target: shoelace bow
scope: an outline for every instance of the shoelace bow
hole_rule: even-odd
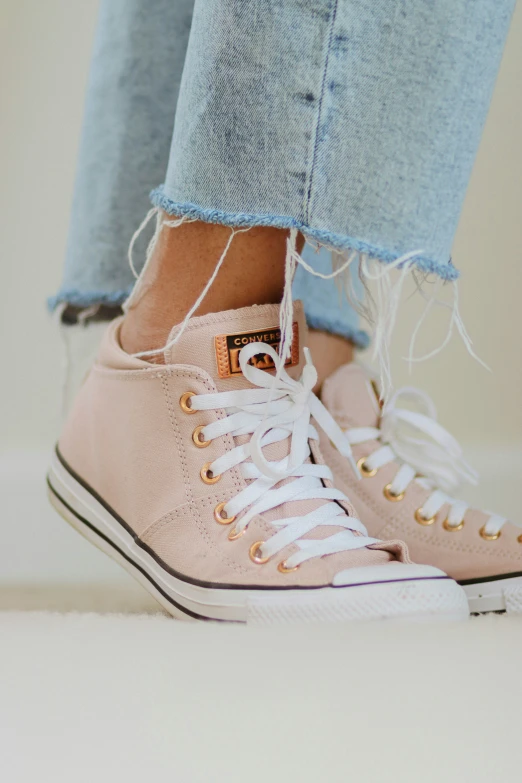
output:
[[[414,479],[425,488],[434,490],[422,508],[426,518],[432,519],[446,503],[450,505],[447,523],[450,527],[458,527],[463,521],[469,505],[448,495],[464,482],[478,484],[478,474],[464,459],[462,449],[457,440],[438,423],[435,405],[427,394],[412,387],[404,387],[396,392],[386,404],[381,414],[380,428],[372,427],[354,428],[345,433],[351,445],[359,444],[369,440],[379,440],[382,446],[365,459],[365,465],[370,470],[376,470],[397,459],[402,463],[388,490],[394,495],[402,495]],[[492,535],[499,533],[506,519],[497,515],[491,514],[485,526],[485,534]],[[413,411],[399,406],[399,400],[413,402],[422,412]]]
[[[349,442],[330,414],[312,391],[318,376],[306,348],[306,363],[300,380],[291,379],[284,368],[284,363],[272,346],[261,343],[251,343],[242,348],[239,358],[242,373],[255,388],[197,395],[191,397],[191,407],[195,410],[225,409],[227,416],[203,427],[201,437],[209,441],[227,434],[237,437],[252,435],[246,443],[236,446],[212,462],[209,468],[215,476],[238,466],[248,485],[225,504],[223,511],[229,519],[242,515],[235,525],[234,537],[238,537],[255,516],[291,501],[314,500],[325,501],[319,507],[305,515],[281,518],[271,522],[277,532],[258,549],[260,558],[268,559],[290,544],[295,543],[300,549],[287,559],[285,566],[291,569],[312,558],[364,547],[377,541],[369,536],[361,521],[348,515],[336,501],[349,500],[341,490],[324,486],[323,480],[333,480],[332,472],[327,466],[307,462],[310,455],[309,439],[319,440],[318,432],[310,422],[311,415],[339,450],[355,467]],[[268,460],[263,451],[264,447],[287,439],[291,441],[288,456],[278,461]],[[276,368],[275,376],[250,364],[250,360],[257,355],[270,356]],[[328,525],[343,529],[323,539],[302,539],[315,528]]]

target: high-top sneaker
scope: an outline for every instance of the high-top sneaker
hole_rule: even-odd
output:
[[[332,476],[318,449],[318,435],[310,416],[349,459],[349,445],[330,415],[311,391],[317,378],[314,367],[305,361],[302,346],[307,334],[301,306],[296,307],[292,353],[282,368],[277,350],[279,339],[279,308],[270,304],[192,318],[183,332],[174,327],[168,345],[178,335],[177,343],[164,351],[164,364],[151,363],[124,353],[118,339],[121,319],[111,323],[96,362],[81,389],[58,444],[49,475],[50,497],[57,509],[77,529],[131,572],[171,614],[180,617],[247,622],[278,622],[438,616],[457,618],[467,617],[467,603],[461,588],[437,568],[412,564],[402,541],[381,542],[369,536],[344,493],[333,487]]]
[[[321,437],[321,448],[334,474],[336,486],[349,493],[370,536],[404,538],[414,560],[431,564],[444,570],[464,587],[472,612],[497,611],[522,611],[522,529],[494,514],[469,508],[467,504],[452,497],[451,492],[463,479],[471,479],[474,473],[464,460],[459,446],[453,437],[438,424],[433,404],[425,394],[410,388],[402,389],[381,409],[374,383],[359,365],[349,364],[340,368],[327,379],[322,388],[322,401],[344,431],[351,445],[362,478],[357,480],[348,462],[327,438]]]

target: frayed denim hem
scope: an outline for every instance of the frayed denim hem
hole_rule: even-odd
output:
[[[77,289],[65,289],[61,290],[54,296],[47,298],[47,305],[50,312],[53,312],[59,305],[64,303],[73,307],[86,308],[98,305],[113,306],[121,306],[129,296],[132,286],[128,289],[112,292],[107,292],[99,291],[93,292],[81,291]]]
[[[370,336],[363,330],[343,324],[341,320],[325,318],[324,316],[314,316],[307,312],[305,306],[305,312],[307,324],[309,328],[326,332],[339,336],[348,340],[358,349],[362,350],[367,348],[371,344]]]
[[[193,204],[175,202],[166,196],[162,185],[151,192],[150,197],[152,204],[170,215],[233,227],[266,226],[288,229],[297,229],[307,238],[333,248],[341,250],[351,250],[374,258],[384,263],[394,263],[401,255],[350,237],[325,230],[312,228],[295,219],[288,216],[266,215],[255,215],[243,213],[230,213],[217,210],[208,210]],[[414,258],[413,265],[423,273],[434,274],[446,281],[454,281],[461,275],[453,265],[451,258],[445,265],[427,257],[418,256]]]

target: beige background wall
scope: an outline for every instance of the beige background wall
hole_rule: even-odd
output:
[[[62,360],[61,342],[45,308],[45,298],[58,287],[64,250],[85,86],[97,6],[96,0],[0,0],[0,87],[1,107],[0,182],[2,229],[0,233],[0,318],[4,369],[0,391],[0,436],[3,449],[47,448],[56,432]],[[399,383],[409,382],[427,388],[438,404],[441,421],[463,441],[483,449],[493,443],[516,449],[522,445],[522,359],[519,343],[522,321],[520,300],[522,280],[522,4],[518,5],[492,106],[460,224],[453,260],[462,271],[461,310],[478,352],[494,371],[489,374],[468,356],[458,338],[438,357],[417,368],[410,379],[401,360],[414,319],[415,305],[408,306],[408,315],[398,328],[394,351],[395,374]],[[436,317],[426,325],[419,348],[433,347],[442,335],[442,320]]]

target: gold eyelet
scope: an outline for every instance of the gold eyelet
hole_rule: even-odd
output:
[[[517,542],[522,544],[522,534],[517,537]]]
[[[485,529],[485,524],[479,531],[480,535],[484,540],[489,541],[493,541],[497,540],[500,536],[501,535],[501,531],[496,532],[498,533],[492,534],[488,534]]]
[[[400,493],[396,494],[391,491],[391,484],[387,484],[383,489],[383,493],[386,499],[392,502],[397,502],[401,501],[406,496],[404,491]]]
[[[235,520],[236,516],[234,515],[230,517],[223,517],[222,512],[225,506],[226,506],[226,502],[221,502],[215,507],[214,512],[214,517],[217,522],[222,525],[226,525],[230,524]]]
[[[258,541],[253,543],[249,550],[249,554],[250,558],[254,563],[259,564],[263,564],[267,562],[271,558],[267,557],[263,557],[258,554],[260,547],[265,543],[262,541]]]
[[[277,568],[279,572],[284,573],[282,574],[290,573],[297,570],[299,567],[299,565],[289,568],[286,565],[286,561],[283,561],[278,564]]]
[[[443,527],[446,531],[451,532],[456,532],[462,529],[464,525],[464,520],[463,520],[457,525],[451,525],[448,520],[447,518],[446,518],[443,523]]]
[[[418,508],[414,514],[415,519],[420,525],[427,526],[433,524],[435,520],[435,516],[430,518],[426,518],[423,514],[423,508]]]
[[[248,523],[247,526],[242,529],[243,530],[237,531],[235,527],[231,530],[228,536],[228,540],[231,541],[237,540],[239,538],[245,533],[248,527]]]
[[[367,477],[372,477],[376,475],[378,469],[370,469],[366,467],[365,463],[366,457],[362,457],[357,461],[357,466],[362,476]]]
[[[180,399],[179,402],[181,408],[184,412],[189,414],[193,414],[198,411],[194,409],[188,404],[188,400],[192,397],[195,396],[195,392],[189,391],[183,394]]]
[[[204,448],[210,445],[211,441],[201,440],[199,436],[204,428],[204,425],[200,425],[196,427],[192,435],[192,439],[195,445],[199,448]]]
[[[214,484],[218,482],[221,478],[221,474],[212,475],[210,468],[211,463],[207,461],[202,467],[200,473],[201,478],[205,484]]]

